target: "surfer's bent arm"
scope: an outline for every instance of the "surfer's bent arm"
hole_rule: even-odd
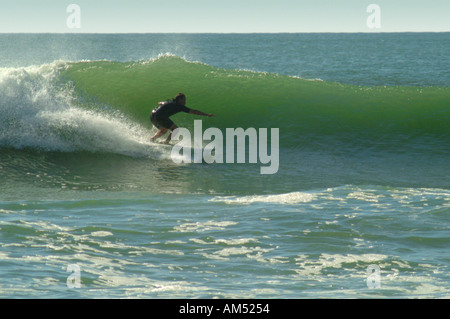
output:
[[[192,109],[188,112],[191,114],[204,116],[211,117],[216,115],[209,113],[204,113],[204,112]]]

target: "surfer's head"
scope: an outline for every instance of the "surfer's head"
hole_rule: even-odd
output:
[[[174,101],[180,104],[185,105],[186,103],[186,98],[185,94],[181,93],[179,93],[174,99]]]

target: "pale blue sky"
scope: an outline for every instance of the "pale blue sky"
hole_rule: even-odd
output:
[[[87,33],[169,33],[176,32],[199,33],[303,32],[401,32],[450,31],[450,0],[0,0],[0,33],[28,32]],[[366,22],[370,14],[366,10],[369,4],[377,4],[381,10],[381,26],[378,30],[369,28]],[[68,28],[66,21],[70,14],[65,11],[69,4],[77,4],[80,8],[80,28]]]

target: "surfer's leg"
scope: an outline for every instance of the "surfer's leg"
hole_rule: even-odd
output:
[[[178,128],[174,123],[170,128],[171,131],[169,135],[165,141],[164,144],[168,144],[170,142],[172,133],[176,128]]]
[[[153,141],[155,140],[166,133],[167,131],[167,129],[166,128],[162,128],[149,140]]]

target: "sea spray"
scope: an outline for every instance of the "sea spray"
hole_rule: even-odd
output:
[[[98,102],[96,106],[80,104],[76,97],[70,84],[61,80],[60,75],[62,70],[68,67],[67,63],[60,61],[49,64],[20,68],[0,68],[0,147],[9,147],[18,149],[29,148],[50,151],[72,152],[77,151],[102,152],[121,154],[133,156],[160,158],[163,151],[157,147],[152,147],[148,140],[149,130],[132,121],[119,110],[105,107],[105,104]]]

